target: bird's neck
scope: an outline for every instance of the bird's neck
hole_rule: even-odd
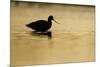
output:
[[[50,19],[47,20],[49,21],[47,22],[52,23],[52,20]]]

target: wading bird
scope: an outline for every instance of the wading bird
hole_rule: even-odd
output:
[[[38,32],[45,32],[49,30],[52,26],[52,20],[57,23],[59,23],[55,21],[53,17],[54,16],[50,16],[49,15],[48,20],[38,20],[34,22],[27,24],[26,26]]]

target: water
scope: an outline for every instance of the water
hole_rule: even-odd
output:
[[[11,8],[11,64],[14,65],[27,65],[38,64],[42,64],[61,63],[66,63],[75,62],[94,61],[95,59],[95,44],[94,46],[95,40],[95,33],[94,24],[95,18],[94,11],[94,7],[82,6],[67,5],[51,4],[47,4],[33,3],[30,7],[29,3],[20,3],[19,6],[14,5],[14,3],[12,3]],[[50,36],[43,34],[37,34],[33,32],[34,31],[30,29],[25,26],[27,24],[33,21],[35,21],[41,19],[47,20],[47,18],[49,15],[53,15],[56,21],[58,21],[60,24],[53,23],[53,25],[51,29],[49,30],[49,34]]]

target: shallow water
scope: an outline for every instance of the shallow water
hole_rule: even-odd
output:
[[[21,3],[18,5],[17,6],[12,3],[11,8],[11,64],[14,65],[27,65],[38,64],[42,64],[61,63],[66,63],[75,62],[94,61],[95,59],[95,44],[95,34],[94,23],[95,19],[94,12],[94,7],[82,6],[66,5],[62,5],[56,4],[58,5],[52,4],[45,4],[35,3],[31,4],[31,6],[26,3]],[[46,20],[49,15],[53,15],[56,21],[58,21],[60,24],[53,23],[53,25],[51,29],[49,31],[51,36],[48,36],[48,34],[37,34],[33,32],[34,31],[30,29],[25,26],[27,24],[33,21],[35,21],[39,19],[43,19]]]

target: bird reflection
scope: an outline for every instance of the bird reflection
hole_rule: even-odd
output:
[[[33,31],[31,32],[32,36],[42,36],[40,35],[47,36],[50,40],[52,37],[52,32],[51,31],[41,32]]]

